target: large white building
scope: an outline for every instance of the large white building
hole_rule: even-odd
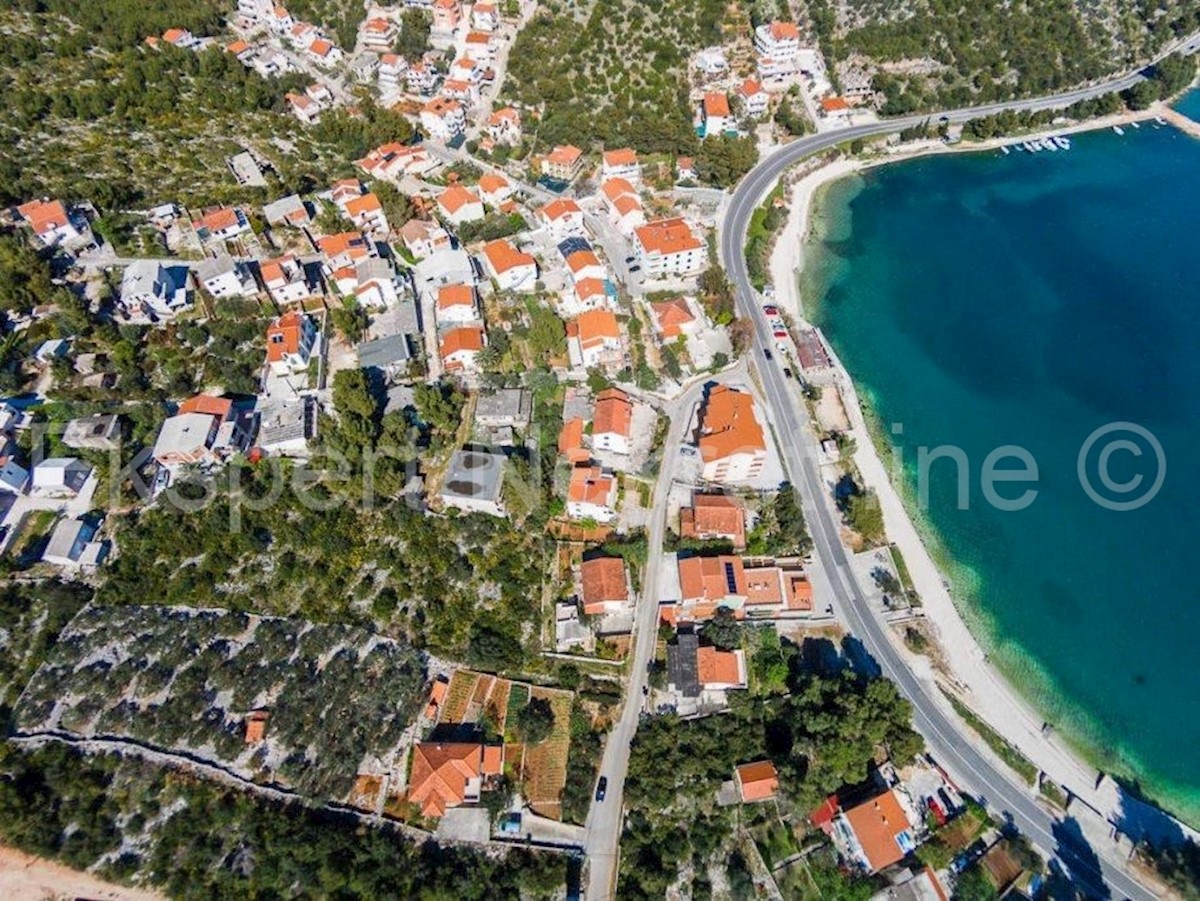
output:
[[[655,278],[691,275],[699,272],[707,265],[707,254],[704,242],[699,239],[685,220],[679,217],[675,217],[651,222],[634,230],[634,252],[647,278]]]

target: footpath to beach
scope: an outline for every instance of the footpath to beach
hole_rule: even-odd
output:
[[[88,873],[74,870],[63,865],[0,845],[0,897],[8,901],[45,901],[49,899],[70,899],[85,898],[97,901],[164,901],[165,896],[153,891],[126,887],[105,881]]]
[[[1156,833],[1200,835],[1166,814],[1123,793],[1114,780],[1104,776],[1050,730],[1044,730],[1044,719],[999,673],[965,623],[950,594],[948,586],[914,524],[877,451],[852,380],[830,347],[835,372],[834,379],[850,421],[856,450],[854,460],[867,487],[877,492],[887,534],[903,555],[914,587],[922,599],[924,619],[933,631],[945,672],[936,673],[927,659],[912,654],[891,630],[892,641],[908,660],[931,696],[951,716],[956,715],[940,689],[950,690],[1053,781],[1077,797],[1068,810],[1094,839],[1114,837],[1113,824],[1137,822],[1149,837]],[[768,266],[777,305],[802,326],[806,326],[798,279],[803,266],[802,241],[806,238],[814,199],[822,186],[872,166],[934,153],[987,151],[1014,140],[1009,138],[949,147],[937,142],[922,142],[914,147],[900,148],[872,161],[836,159],[800,178],[789,188],[789,214],[772,250]],[[1081,125],[1046,130],[1043,135],[1085,131],[1168,114],[1165,106],[1157,105],[1145,111],[1105,117]],[[1037,787],[1030,787],[1031,796],[1037,797]],[[988,751],[998,765],[1004,764]]]

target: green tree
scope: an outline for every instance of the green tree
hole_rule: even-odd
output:
[[[702,636],[716,647],[726,650],[733,650],[741,647],[743,626],[740,621],[735,618],[733,611],[726,607],[718,607],[713,616],[701,629]]]
[[[545,698],[532,698],[527,705],[518,712],[516,723],[516,730],[518,735],[525,744],[530,745],[538,744],[547,739],[552,733],[555,727],[555,715],[550,701]]]

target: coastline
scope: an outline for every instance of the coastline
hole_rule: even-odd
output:
[[[945,686],[1052,780],[1080,800],[1069,807],[1073,816],[1088,808],[1091,815],[1081,819],[1095,839],[1112,839],[1108,829],[1137,805],[1142,815],[1158,809],[1125,793],[1113,778],[1101,774],[1089,760],[1087,743],[1073,744],[1070,736],[1043,732],[1044,717],[989,656],[981,640],[1006,651],[1014,650],[986,628],[986,612],[974,610],[964,598],[961,611],[952,594],[952,587],[942,572],[954,570],[952,559],[937,563],[938,540],[935,534],[922,534],[920,517],[910,510],[904,488],[893,483],[866,417],[872,413],[864,408],[852,379],[830,346],[834,369],[833,383],[840,389],[856,442],[855,462],[866,485],[878,494],[887,535],[905,558],[914,587],[922,599],[924,619],[929,626],[947,673],[940,679],[927,660],[908,651],[893,630],[889,630],[894,644],[915,666],[928,692],[950,715],[954,712],[938,686]],[[1143,111],[1122,113],[1026,135],[950,146],[935,141],[889,149],[870,159],[835,159],[798,179],[787,188],[789,213],[770,253],[769,270],[778,305],[798,322],[807,322],[800,296],[800,273],[803,269],[803,242],[809,237],[815,207],[825,186],[873,167],[941,153],[968,153],[986,151],[1020,140],[1103,129],[1161,115],[1167,104],[1159,103]],[[1187,835],[1198,836],[1186,824],[1178,823]],[[1038,677],[1051,687],[1054,682],[1039,671]],[[1039,791],[1034,785],[1029,792],[1036,797]]]

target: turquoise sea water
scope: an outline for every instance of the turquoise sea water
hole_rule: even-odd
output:
[[[916,498],[918,449],[952,445],[964,451],[970,467],[968,508],[960,511],[956,464],[944,459],[929,466],[929,502],[921,517],[945,559],[964,612],[982,628],[991,654],[1061,732],[1085,748],[1101,766],[1137,781],[1145,792],[1194,823],[1200,821],[1200,471],[1200,179],[1200,141],[1148,123],[1121,136],[1107,130],[1073,137],[1070,152],[956,154],[883,167],[831,186],[820,201],[803,277],[809,313],[827,334],[882,426],[903,456],[909,487]],[[1161,492],[1139,510],[1116,512],[1097,505],[1084,491],[1077,472],[1079,449],[1095,429],[1120,420],[1142,425],[1160,442],[1166,462]],[[998,495],[1012,499],[1034,486],[1039,494],[1023,511],[999,511],[982,497],[979,478],[988,452],[1007,444],[1026,448],[1039,466],[1036,485],[996,484]],[[1113,433],[1094,444],[1084,463],[1090,482],[1106,500],[1128,501],[1153,484],[1157,470],[1152,445],[1132,435],[1141,457],[1118,445],[1106,459],[1112,482],[1143,478],[1137,491],[1109,491],[1097,477],[1101,453]]]

